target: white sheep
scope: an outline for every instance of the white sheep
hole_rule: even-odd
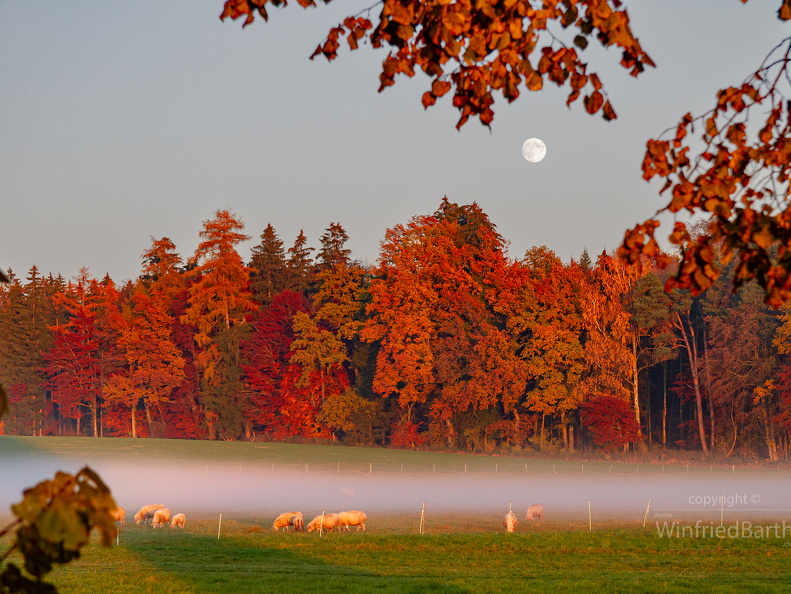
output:
[[[337,527],[339,523],[339,516],[335,513],[330,513],[328,514],[318,515],[308,524],[307,531],[311,532],[315,530],[331,531]]]
[[[299,511],[283,512],[277,517],[273,523],[273,530],[278,531],[282,528],[284,530],[291,526],[292,526],[296,532],[304,529],[303,513]]]
[[[165,508],[165,505],[159,504],[153,504],[144,506],[134,515],[134,519],[137,524],[144,523],[148,520],[152,519],[154,514],[157,510]]]
[[[540,504],[532,504],[527,510],[526,517],[525,519],[529,521],[535,520],[542,521],[543,519],[543,506]]]
[[[174,515],[171,522],[170,527],[171,528],[177,527],[184,528],[185,524],[186,517],[184,513],[179,513]]]
[[[171,518],[171,511],[167,508],[162,508],[155,511],[153,517],[152,523],[152,527],[155,528],[166,526],[170,522]]]
[[[120,523],[120,525],[125,525],[125,518],[126,512],[124,508],[119,506],[109,512],[114,521]]]
[[[339,530],[344,528],[348,531],[350,531],[350,526],[356,526],[358,532],[361,526],[364,532],[366,528],[365,524],[367,517],[365,513],[358,510],[352,511],[343,511],[338,513],[339,521]]]

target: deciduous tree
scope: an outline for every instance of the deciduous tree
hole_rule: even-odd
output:
[[[582,304],[587,333],[585,346],[586,358],[591,370],[584,379],[583,386],[587,393],[593,396],[603,395],[621,398],[631,403],[635,421],[640,424],[639,384],[637,354],[638,335],[632,323],[631,309],[635,286],[642,273],[641,267],[622,264],[617,258],[603,252],[599,257],[590,283],[586,284]]]
[[[102,369],[101,350],[96,321],[97,284],[90,276],[86,269],[82,269],[75,283],[70,283],[63,292],[55,296],[57,305],[68,312],[68,321],[63,324],[58,323],[53,329],[53,348],[45,355],[46,363],[47,384],[51,391],[53,402],[57,405],[59,418],[75,420],[75,424],[67,431],[81,434],[83,418],[87,409],[93,412],[91,420],[94,436],[98,435],[96,416],[101,390],[101,373]]]
[[[525,408],[532,413],[538,413],[541,418],[538,440],[539,448],[545,446],[545,420],[548,415],[557,418],[564,447],[573,450],[569,434],[569,414],[578,408],[584,395],[580,388],[580,382],[587,368],[583,344],[584,323],[579,296],[584,293],[585,280],[583,271],[575,264],[566,267],[552,251],[543,246],[528,250],[522,262],[525,271],[517,299],[507,318],[508,329],[516,334],[519,347],[519,356],[524,360],[530,380],[527,386]]]
[[[128,420],[131,437],[138,437],[137,422],[137,408],[142,405],[148,425],[148,435],[156,434],[153,430],[152,409],[170,401],[171,392],[184,381],[184,359],[171,337],[172,321],[161,298],[149,296],[140,287],[131,295],[131,304],[126,317],[119,313],[112,318],[118,337],[118,347],[123,356],[123,365],[105,382],[104,395],[108,402],[124,406],[126,414],[121,417]]]
[[[625,449],[632,443],[637,443],[643,439],[640,425],[635,419],[628,402],[622,398],[601,394],[593,397],[583,404],[581,416],[583,424],[592,432],[594,443],[606,450]]]
[[[378,345],[373,389],[380,396],[397,396],[402,415],[401,422],[406,428],[416,422],[413,412],[416,406],[434,423],[443,425],[442,433],[448,444],[453,443],[462,428],[453,426],[466,411],[496,410],[499,415],[512,413],[523,391],[526,378],[524,364],[516,355],[516,344],[506,331],[496,308],[510,265],[503,252],[503,241],[478,205],[460,206],[444,199],[433,216],[414,217],[407,226],[397,226],[388,230],[371,286],[372,301],[368,308],[370,317],[362,331],[362,338]]]

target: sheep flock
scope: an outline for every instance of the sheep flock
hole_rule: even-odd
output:
[[[302,511],[290,511],[279,514],[275,519],[272,525],[273,531],[315,532],[351,531],[352,526],[364,532],[366,528],[367,515],[362,511],[356,510],[333,513],[322,513],[314,517],[306,526],[304,522],[304,517]],[[171,514],[170,509],[163,504],[151,504],[141,507],[133,517],[137,525],[150,523],[153,528],[159,528],[167,526],[171,528],[185,528],[186,517],[184,513]],[[527,510],[525,520],[543,522],[543,506],[539,504],[532,504]],[[503,518],[502,525],[508,533],[516,531],[517,517],[510,508]],[[124,525],[126,513],[124,507],[118,507],[110,512],[114,520],[120,525]]]

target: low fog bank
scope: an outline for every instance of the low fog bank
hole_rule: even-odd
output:
[[[432,512],[499,513],[507,510],[510,502],[521,515],[528,505],[539,502],[556,517],[564,513],[578,515],[590,503],[596,514],[617,517],[641,517],[650,498],[652,510],[695,513],[736,512],[791,519],[791,477],[784,473],[735,473],[731,476],[716,475],[613,474],[609,475],[529,474],[340,473],[281,470],[270,465],[235,464],[131,463],[97,459],[88,463],[109,485],[117,502],[126,509],[129,518],[142,506],[151,503],[164,503],[175,513],[215,514],[219,512],[254,516],[267,516],[290,509],[301,509],[307,516],[325,510],[362,509],[368,512],[419,513],[423,502]],[[0,514],[6,513],[9,505],[19,500],[24,489],[53,476],[57,470],[75,473],[83,464],[55,458],[36,457],[23,460],[0,460]]]

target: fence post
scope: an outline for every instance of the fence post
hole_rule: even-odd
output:
[[[589,499],[587,500],[588,506],[589,526],[589,531],[592,531],[592,523],[591,508],[591,504]]]
[[[423,535],[424,531],[424,527],[425,509],[425,502],[422,503],[420,522],[419,533],[419,534]]]
[[[724,520],[724,496],[721,496],[721,521],[720,526],[723,526]]]
[[[220,537],[221,528],[222,518],[222,514],[221,511],[219,515],[218,534],[217,538],[219,541]]]
[[[645,514],[644,518],[643,527],[644,528],[646,527],[647,517],[649,513],[650,503],[651,503],[651,499],[649,498]]]

